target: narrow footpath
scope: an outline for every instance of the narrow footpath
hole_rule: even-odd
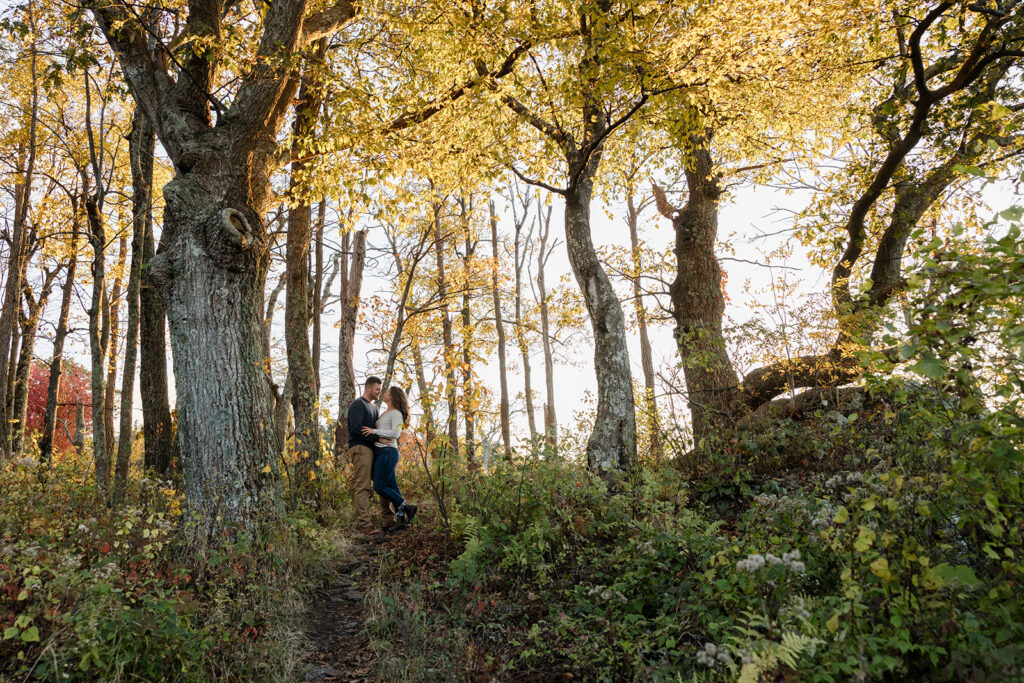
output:
[[[364,594],[375,579],[379,557],[388,546],[380,541],[358,541],[335,568],[332,580],[308,605],[307,634],[311,649],[307,662],[306,682],[359,681],[373,680],[375,657],[369,647],[369,641],[364,630],[365,609]]]

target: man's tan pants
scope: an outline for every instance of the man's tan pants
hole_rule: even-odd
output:
[[[373,452],[372,448],[362,445],[349,447],[348,454],[354,469],[354,502],[356,527],[360,529],[375,528],[370,508],[370,501],[372,493],[372,482]],[[381,504],[381,521],[383,525],[392,519],[391,505],[385,498],[380,498]]]

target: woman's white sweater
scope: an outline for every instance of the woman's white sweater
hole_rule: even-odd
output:
[[[390,409],[379,416],[373,433],[378,436],[388,439],[396,440],[400,437],[403,426],[403,418],[401,412],[396,409]],[[387,446],[377,441],[374,446],[381,447]]]

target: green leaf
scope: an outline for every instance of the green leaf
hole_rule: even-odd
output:
[[[839,624],[839,615],[840,614],[836,613],[826,622],[826,626],[830,633],[834,633],[838,630]]]
[[[934,357],[930,356],[923,358],[913,365],[910,369],[936,381],[944,376],[944,369],[942,363]]]
[[[876,537],[876,533],[872,530],[863,526],[861,526],[857,537],[854,542],[854,550],[857,552],[864,552],[872,546]]]
[[[999,505],[998,500],[994,493],[990,492],[986,492],[984,496],[985,503],[989,510],[995,513],[999,513]]]
[[[3,639],[8,640],[18,635],[21,629],[15,626],[11,626],[5,629]]]
[[[39,642],[40,638],[38,629],[36,626],[32,626],[23,632],[20,637],[22,642]]]
[[[843,524],[847,522],[849,518],[849,514],[847,508],[844,506],[840,506],[836,513],[834,517],[834,522],[838,524]]]
[[[935,580],[940,585],[962,585],[969,588],[973,588],[979,585],[980,582],[973,570],[969,567],[964,565],[958,565],[954,566],[947,563],[941,563],[928,570],[929,578]]]
[[[1024,215],[1024,207],[1020,206],[1013,206],[999,213],[1003,218],[1010,221],[1019,221]]]

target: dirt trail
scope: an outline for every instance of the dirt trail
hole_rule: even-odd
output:
[[[389,544],[381,540],[359,541],[354,544],[351,552],[334,568],[334,576],[328,585],[310,601],[307,624],[307,636],[312,647],[307,666],[306,681],[361,681],[374,680],[373,674],[375,659],[364,631],[365,607],[364,602],[365,592],[375,579],[379,557]]]

